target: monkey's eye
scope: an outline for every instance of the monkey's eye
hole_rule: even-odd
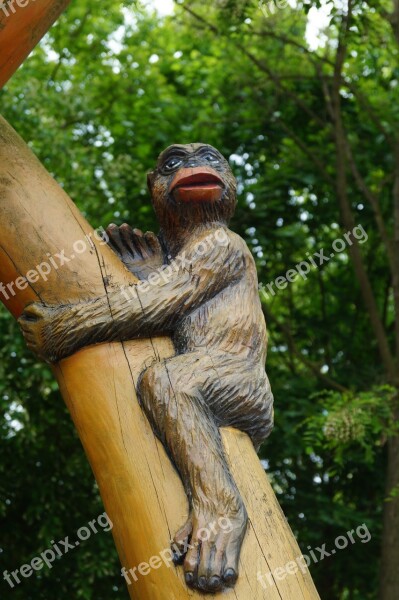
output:
[[[167,172],[171,172],[175,170],[180,167],[183,163],[183,159],[181,157],[175,156],[168,159],[163,166],[163,169]]]
[[[204,159],[212,164],[217,165],[215,164],[220,164],[220,158],[214,153],[210,151],[203,155],[203,157]]]

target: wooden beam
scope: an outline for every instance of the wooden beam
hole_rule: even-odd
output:
[[[49,29],[68,5],[71,0],[0,0],[0,89],[2,88]]]
[[[135,383],[144,366],[161,357],[170,356],[174,351],[170,339],[160,338],[100,345],[84,349],[53,369],[96,478],[105,507],[113,525],[113,534],[122,564],[127,570],[134,569],[129,590],[132,600],[183,600],[205,598],[203,594],[187,589],[181,567],[174,567],[167,558],[171,535],[184,523],[188,515],[187,499],[180,480],[163,447],[154,435],[136,399]],[[0,298],[16,318],[28,303],[40,299],[48,303],[67,303],[96,297],[135,280],[113,252],[98,239],[65,192],[51,177],[11,127],[0,117],[0,280],[3,284]],[[240,575],[235,589],[214,596],[239,600],[315,600],[319,598],[296,541],[282,512],[249,438],[236,430],[224,429],[222,434],[228,462],[248,511],[250,523],[244,542],[240,563]],[[36,278],[30,274],[31,283],[24,290],[20,279],[33,270],[45,272],[45,277]],[[50,264],[58,253],[70,259],[61,266],[59,258],[55,260],[57,268],[37,268],[42,263]],[[289,562],[291,571],[281,578],[281,571]],[[280,567],[278,578],[269,574]],[[87,250],[81,253],[82,244],[86,239]],[[91,245],[85,236],[91,237]]]

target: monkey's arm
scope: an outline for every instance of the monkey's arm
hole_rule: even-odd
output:
[[[112,291],[108,295],[92,301],[62,307],[47,307],[41,304],[29,305],[19,321],[28,346],[48,362],[55,362],[72,354],[83,347],[100,342],[129,340],[136,337],[167,333],[171,331],[180,319],[217,294],[227,286],[239,280],[246,268],[249,252],[241,238],[230,232],[224,233],[224,244],[218,243],[216,238],[208,232],[208,236],[204,235],[196,240],[196,244],[185,248],[181,255],[170,265],[152,274],[147,281],[127,289]],[[206,252],[197,249],[199,243],[205,239],[210,240],[206,245]]]

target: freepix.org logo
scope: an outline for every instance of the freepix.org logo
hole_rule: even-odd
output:
[[[289,5],[289,0],[259,0],[258,4],[260,9],[266,18],[274,14],[278,10],[286,9]]]
[[[24,8],[29,4],[32,2],[35,2],[35,0],[9,0],[6,2],[0,2],[0,15],[1,17],[1,12],[8,18],[11,14],[15,14],[17,9],[16,7]]]

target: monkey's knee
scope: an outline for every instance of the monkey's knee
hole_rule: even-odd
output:
[[[261,445],[270,435],[274,426],[274,410],[273,406],[274,400],[267,377],[267,375],[263,383],[263,392],[258,399],[254,402],[253,409],[253,422],[248,432],[257,451]]]
[[[199,391],[199,383],[186,363],[186,361],[176,359],[154,363],[141,374],[138,382],[137,389],[139,400],[150,421],[155,424],[158,430],[164,431],[166,426],[171,427],[183,413],[189,412],[194,401],[196,406],[202,404],[201,395]]]
[[[248,432],[255,448],[258,451],[262,443],[268,438],[271,433],[274,426],[274,411],[272,407],[270,412],[265,410],[258,423],[253,426]]]
[[[154,363],[142,372],[137,383],[137,393],[139,402],[153,427],[160,433],[163,429],[162,416],[165,412],[165,406],[169,401],[171,393],[171,387],[166,368],[164,363]]]
[[[159,396],[162,389],[166,383],[163,372],[165,368],[162,363],[154,363],[154,364],[145,369],[141,374],[138,381],[137,388],[138,394],[140,399],[147,400],[155,395]],[[162,368],[159,367],[162,364]]]
[[[150,407],[155,401],[157,405],[168,403],[170,395],[172,392],[172,385],[168,371],[165,362],[155,362],[141,373],[138,381],[137,388],[139,399],[146,408],[150,404]]]
[[[229,378],[224,387],[213,395],[217,401],[212,402],[212,408],[218,419],[220,426],[232,426],[246,433],[251,439],[257,450],[261,444],[270,434],[273,428],[273,396],[268,378],[263,369],[251,371],[251,376],[246,375],[238,379],[234,376]],[[236,372],[244,371],[247,365],[236,367]]]

